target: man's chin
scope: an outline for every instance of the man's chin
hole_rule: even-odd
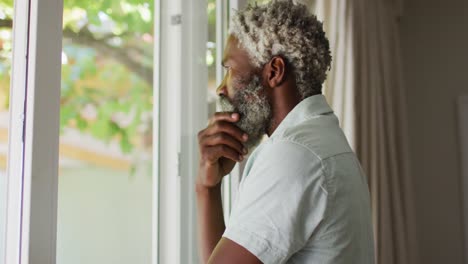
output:
[[[236,108],[234,106],[227,98],[223,97],[218,100],[218,104],[220,105],[221,109],[221,111],[226,112],[238,112]]]

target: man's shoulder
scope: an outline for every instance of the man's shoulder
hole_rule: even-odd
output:
[[[348,142],[334,115],[327,116],[321,116],[309,119],[285,129],[280,133],[271,138],[271,142],[289,142],[303,147],[303,148],[308,150],[315,155],[321,160],[325,160],[329,157],[339,155],[339,154],[352,152]]]
[[[322,181],[324,165],[320,157],[318,156],[310,149],[303,145],[293,141],[285,139],[269,139],[260,146],[252,155],[249,159],[243,171],[242,184],[248,184],[258,186],[276,182],[275,184],[292,186],[299,185],[304,186],[306,182],[317,181]]]
[[[285,137],[276,137],[269,139],[260,146],[253,154],[253,159],[257,161],[265,162],[266,161],[269,163],[274,160],[281,160],[285,162],[293,163],[298,160],[293,157],[305,157],[309,160],[313,159],[319,161],[321,160],[321,157],[316,154],[313,147],[311,147],[305,142],[296,139],[292,137],[291,138]]]

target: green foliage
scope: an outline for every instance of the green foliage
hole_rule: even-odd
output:
[[[12,18],[13,16],[13,9],[14,3],[13,5],[13,0],[0,0],[0,17],[5,18]]]
[[[68,12],[83,13],[85,14],[89,24],[98,28],[103,26],[103,22],[108,21],[112,21],[114,24],[112,31],[115,35],[119,35],[129,31],[133,34],[142,34],[152,32],[154,1],[128,0],[122,0],[118,1],[112,0],[64,0],[64,14],[67,15]],[[76,23],[79,22],[80,16],[72,16],[71,19],[64,15],[64,26],[77,27]]]
[[[150,150],[146,138],[151,136],[153,107],[152,82],[140,74],[142,68],[150,72],[153,66],[153,44],[157,37],[153,36],[154,12],[154,1],[130,0],[64,0],[63,30],[71,34],[64,34],[63,53],[60,125],[62,132],[71,127],[105,142],[118,141],[122,152],[131,153],[137,149]],[[215,33],[216,15],[215,0],[207,0],[208,24],[208,37],[212,45],[208,48],[207,59],[210,75],[215,76]],[[11,40],[5,38],[0,33],[0,80],[9,74],[11,67]],[[13,16],[13,0],[0,0],[0,20],[11,20]],[[0,32],[7,30],[11,35],[11,28],[0,28]],[[9,87],[0,87],[7,91]],[[129,60],[133,63],[124,63]]]
[[[71,127],[105,142],[118,141],[122,152],[127,153],[134,151],[136,146],[146,149],[152,146],[144,146],[144,138],[151,135],[152,113],[152,84],[136,73],[144,66],[150,70],[152,66],[154,1],[128,0],[115,1],[111,0],[64,0],[64,29],[75,33],[78,38],[82,36],[87,37],[80,40],[64,38],[63,53],[60,126],[62,132]],[[0,78],[9,73],[11,66],[11,49],[5,49],[12,44],[10,40],[0,36],[0,60]],[[0,0],[0,20],[13,19],[13,0]],[[126,56],[126,60],[131,60],[133,64],[124,65],[121,58]],[[11,28],[2,28],[7,31],[11,32]],[[129,67],[129,65],[141,65],[136,67]],[[103,48],[109,51],[103,53]],[[102,49],[95,49],[98,45]]]
[[[151,119],[143,119],[142,115],[150,115],[152,108],[152,90],[149,85],[122,66],[107,58],[102,58],[91,49],[81,47],[69,46],[63,48],[68,57],[69,63],[62,66],[61,129],[72,126],[83,132],[91,134],[96,138],[107,142],[118,140],[124,153],[132,152],[133,148],[132,140],[136,140],[151,131],[143,127],[149,128],[151,124]],[[96,63],[102,65],[97,68]]]

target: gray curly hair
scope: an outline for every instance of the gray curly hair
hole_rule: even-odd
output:
[[[232,19],[230,27],[230,34],[234,35],[242,46],[247,51],[256,67],[264,66],[273,56],[282,56],[293,68],[297,87],[303,99],[312,95],[321,93],[322,85],[326,78],[326,73],[330,68],[331,58],[328,40],[325,35],[322,23],[318,21],[316,16],[310,13],[305,5],[286,0],[274,0],[264,5],[250,4],[244,9],[236,12]]]

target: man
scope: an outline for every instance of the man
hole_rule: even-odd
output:
[[[358,161],[348,144],[335,116],[321,93],[321,89],[331,62],[329,46],[320,22],[308,12],[306,7],[289,1],[274,0],[265,6],[249,6],[234,16],[222,63],[228,72],[217,91],[225,111],[214,115],[207,128],[199,133],[200,162],[196,185],[200,251],[203,263],[268,263],[369,264],[374,262],[372,227],[368,186]],[[228,174],[262,138],[265,133],[270,137],[255,149],[247,161],[235,204],[226,227],[223,218],[220,188],[222,177]]]

